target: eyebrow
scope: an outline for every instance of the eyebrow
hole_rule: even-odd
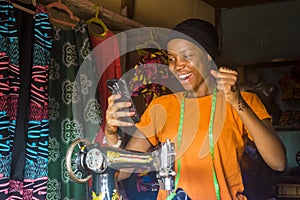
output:
[[[168,51],[168,55],[174,55],[172,56],[176,55],[179,55],[184,53],[188,51],[195,51],[192,49],[185,49],[177,53],[171,52],[173,51]]]
[[[186,49],[181,51],[178,53],[183,53],[187,51],[195,51],[192,49]]]

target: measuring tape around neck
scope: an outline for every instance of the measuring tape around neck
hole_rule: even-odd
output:
[[[209,126],[209,138],[210,150],[210,154],[212,158],[212,161],[214,161],[214,148],[213,133],[213,128],[214,118],[216,106],[216,103],[217,91],[215,87],[213,94],[212,103]],[[182,131],[184,115],[185,105],[185,94],[183,94],[183,97],[181,102],[180,113],[180,118],[178,130],[178,150],[180,147],[182,136]],[[213,174],[213,178],[214,184],[217,200],[220,200],[220,190],[215,170],[214,166],[214,162],[213,163],[213,168],[212,166]],[[181,164],[180,159],[178,159],[177,164],[177,174],[175,180],[175,188],[177,188],[180,177],[180,172]],[[170,194],[167,198],[167,200],[171,200],[176,195],[174,190],[174,192]]]

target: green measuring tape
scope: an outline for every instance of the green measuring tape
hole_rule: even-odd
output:
[[[210,118],[209,129],[209,138],[210,148],[210,152],[212,159],[213,162],[214,160],[214,148],[213,131],[213,126],[215,111],[216,107],[216,103],[217,91],[215,87],[212,102],[212,106]],[[214,166],[214,163],[212,163],[213,177],[214,185],[217,199],[220,200],[220,190],[217,178],[216,173]]]
[[[210,117],[209,130],[209,136],[210,152],[211,158],[212,156],[212,162],[214,159],[214,150],[213,131],[213,126],[215,111],[216,107],[216,103],[217,91],[215,87],[213,94],[212,105]],[[185,94],[184,94],[181,102],[180,113],[180,118],[178,130],[178,150],[180,147],[182,136],[182,129],[184,116]],[[213,178],[216,195],[217,199],[220,200],[220,190],[216,174],[214,166],[214,162],[213,164],[213,169],[212,167],[213,173]],[[181,166],[180,159],[178,159],[177,164],[177,172],[178,170],[175,180],[175,188],[177,188],[180,177],[180,170]],[[174,190],[167,198],[167,200],[171,200],[176,194]]]

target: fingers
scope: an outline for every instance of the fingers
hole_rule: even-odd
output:
[[[220,67],[219,72],[227,73],[230,74],[234,74],[236,77],[238,74],[238,72],[236,70],[229,68],[224,67]]]
[[[238,72],[232,69],[228,68],[220,67],[219,71],[213,70],[211,70],[211,72],[212,76],[216,78],[217,84],[217,89],[223,91],[227,94],[230,92],[234,93],[238,91]]]
[[[114,120],[119,119],[125,117],[130,117],[134,115],[135,114],[134,112],[130,112],[129,109],[125,109],[127,108],[123,109],[119,111],[107,111],[106,116],[107,121],[110,120]]]
[[[108,103],[109,105],[114,103],[114,101],[121,98],[121,95],[119,94],[114,94],[108,97]]]
[[[134,115],[135,113],[130,111],[129,108],[131,106],[131,102],[115,102],[115,100],[117,100],[121,98],[121,95],[119,94],[114,94],[108,97],[108,107],[106,111],[106,128],[107,132],[112,133],[116,132],[118,126],[132,126],[135,124],[133,123],[122,121],[122,118],[126,117],[130,117]]]
[[[233,80],[237,81],[238,72],[229,68],[226,68],[220,67],[219,71],[213,70],[211,70],[211,74],[217,79],[235,79]]]
[[[134,124],[130,122],[126,122],[121,120],[115,119],[111,119],[107,121],[107,126],[109,133],[115,133],[118,126],[119,127],[124,127],[133,126]]]

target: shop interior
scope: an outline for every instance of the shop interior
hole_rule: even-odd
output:
[[[4,124],[8,119],[1,121],[5,126],[10,127],[5,135],[1,134],[0,142],[0,200],[15,196],[25,199],[92,199],[91,186],[93,182],[90,177],[81,184],[71,179],[68,173],[66,163],[66,154],[72,142],[79,138],[84,138],[93,143],[103,143],[107,99],[110,94],[106,80],[111,79],[118,79],[131,72],[137,73],[130,81],[132,92],[135,84],[148,83],[147,75],[152,76],[157,83],[139,87],[131,94],[140,116],[153,98],[173,92],[163,85],[167,79],[174,78],[166,68],[162,68],[154,74],[153,69],[138,68],[147,63],[166,64],[161,50],[164,30],[170,29],[183,20],[189,18],[198,18],[207,20],[218,29],[221,55],[227,64],[236,68],[240,76],[239,82],[242,90],[257,93],[272,116],[274,128],[286,147],[287,165],[285,172],[273,172],[262,160],[251,143],[245,153],[245,159],[241,162],[245,183],[245,192],[250,200],[279,199],[300,200],[300,37],[300,1],[294,0],[160,0],[0,0],[1,5],[0,18],[0,52],[2,63],[9,62],[2,52],[8,52],[9,57],[14,59],[10,67],[19,65],[24,67],[8,75],[16,77],[15,90],[20,94],[18,100],[0,99],[0,118],[3,110],[9,109],[15,121],[10,124]],[[116,186],[121,194],[129,199],[154,199],[156,195],[155,173],[145,173],[141,172],[133,175],[127,180],[117,183],[112,176],[109,187]],[[123,134],[123,139],[127,142],[130,136]],[[75,76],[82,69],[82,77]],[[38,120],[39,126],[30,123]],[[87,177],[87,173],[79,176]],[[181,90],[179,85],[175,88]]]

